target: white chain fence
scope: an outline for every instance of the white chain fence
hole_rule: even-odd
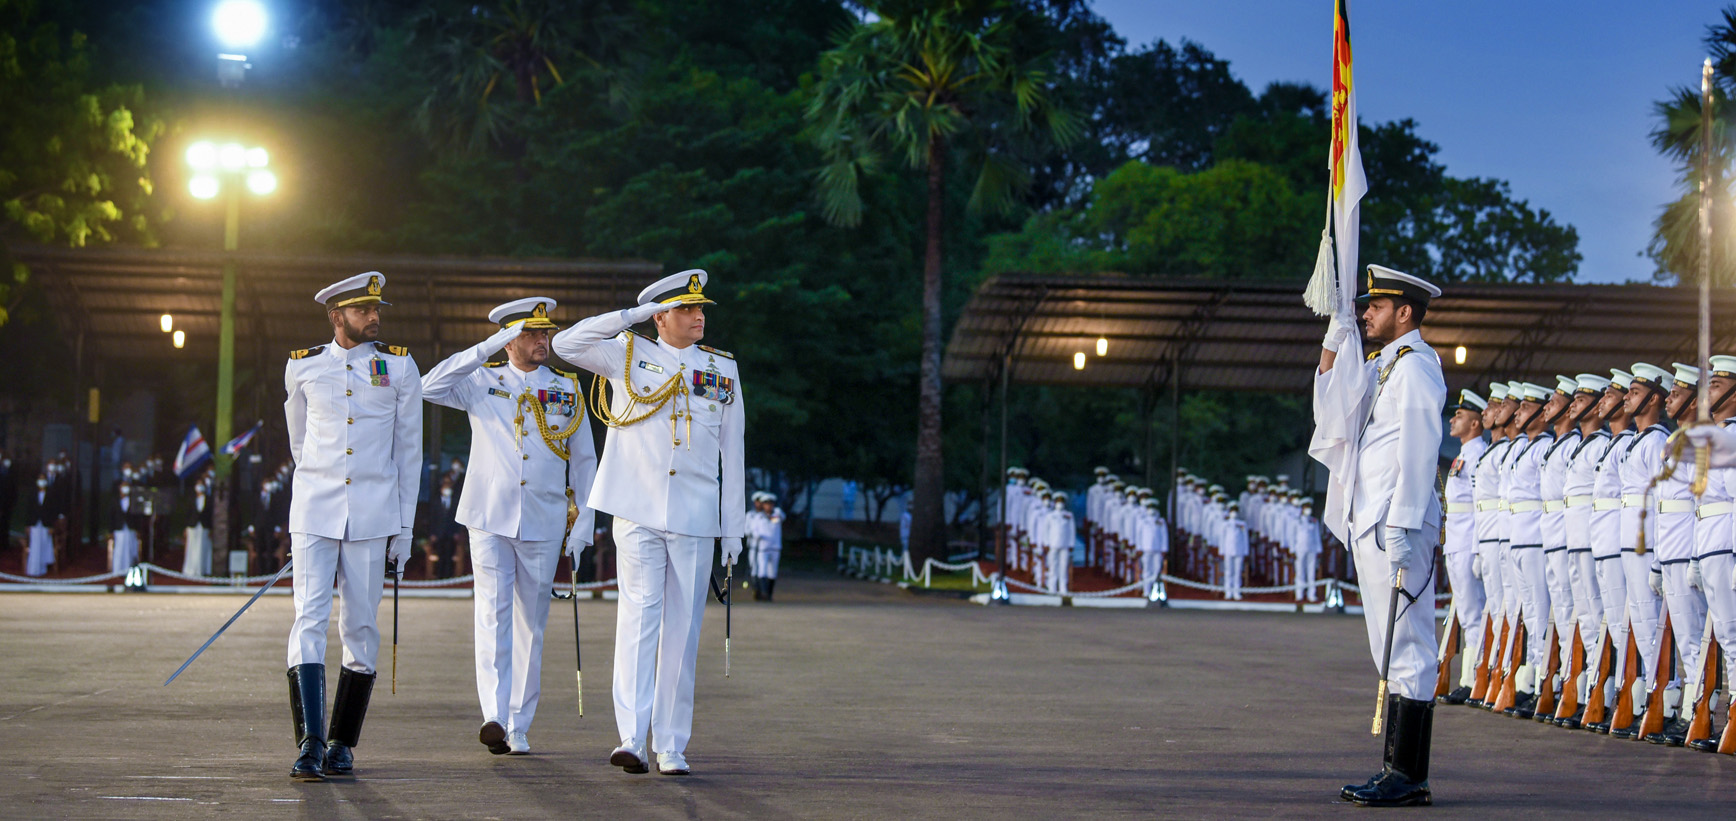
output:
[[[275,573],[252,576],[214,576],[187,574],[151,563],[138,563],[131,569],[187,582],[227,586],[252,586],[262,584],[275,577]],[[88,584],[126,578],[132,571],[121,571],[75,578],[52,578],[19,576],[0,572],[0,581],[47,586],[58,586]],[[474,583],[474,574],[450,578],[426,580],[403,580],[398,584],[405,589],[455,587]],[[575,586],[569,582],[556,582],[554,589],[565,592],[576,590],[602,590],[616,587],[616,580],[582,583]]]

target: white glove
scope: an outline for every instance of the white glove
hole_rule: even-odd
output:
[[[583,549],[586,545],[583,541],[581,531],[576,525],[573,530],[568,534],[564,544],[564,554],[570,557],[576,557]]]
[[[631,324],[637,324],[650,319],[654,316],[677,307],[673,304],[650,303],[636,306],[626,310],[626,316]]]
[[[1705,587],[1700,562],[1696,559],[1691,559],[1689,563],[1688,577],[1687,579],[1689,587],[1695,590],[1705,592]]]
[[[1731,575],[1730,586],[1732,590],[1736,590],[1736,567],[1733,566]]]
[[[1474,578],[1483,579],[1482,559],[1480,554],[1474,554],[1471,566],[1471,571]]]
[[[410,556],[412,540],[412,528],[404,527],[399,535],[389,538],[387,556],[388,561],[396,565],[396,571],[401,578],[405,564]]]
[[[1649,585],[1654,594],[1660,597],[1664,597],[1663,582],[1663,577],[1660,569],[1654,568],[1650,571],[1649,580]]]
[[[1344,321],[1335,313],[1329,321],[1328,328],[1321,347],[1327,350],[1336,353],[1357,334],[1355,320]]]
[[[486,356],[501,350],[509,343],[520,335],[524,329],[524,324],[521,322],[499,330],[492,335],[482,344],[481,349]]]
[[[739,537],[723,537],[722,542],[722,548],[724,564],[729,565],[735,565],[743,550],[743,539]]]
[[[1386,553],[1391,570],[1388,582],[1396,582],[1399,573],[1410,560],[1415,552],[1415,548],[1408,537],[1408,530],[1404,528],[1390,525],[1385,528]]]

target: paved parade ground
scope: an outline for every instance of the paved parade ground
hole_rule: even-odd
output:
[[[556,601],[550,620],[543,698],[527,757],[490,756],[478,742],[469,599],[404,599],[397,696],[389,693],[389,645],[357,755],[356,778],[297,785],[286,776],[293,754],[284,670],[289,598],[267,596],[170,688],[161,682],[243,599],[208,595],[0,594],[0,817],[297,818],[860,818],[1311,817],[1377,814],[1336,801],[1338,785],[1377,768],[1380,749],[1368,732],[1375,682],[1359,617],[1228,612],[984,607],[908,594],[888,586],[815,576],[784,579],[775,605],[737,603],[732,677],[723,678],[723,608],[709,605],[701,649],[691,778],[625,774],[605,761],[616,740],[608,691],[615,605],[605,600],[581,603],[587,681],[585,718],[576,715],[570,604]],[[1592,736],[1445,706],[1436,715],[1433,774],[1437,815],[1589,817],[1725,812],[1736,802],[1736,759]],[[380,619],[390,645],[390,590]],[[336,684],[334,638],[328,680]]]

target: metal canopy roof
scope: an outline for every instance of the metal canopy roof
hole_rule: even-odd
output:
[[[1301,303],[1301,282],[1002,275],[983,283],[967,304],[946,350],[943,377],[955,382],[1000,380],[1000,362],[1011,357],[1010,381],[1022,384],[1168,389],[1175,373],[1182,389],[1307,392],[1326,325]],[[1643,360],[1664,366],[1696,356],[1697,290],[1646,285],[1516,285],[1454,284],[1430,304],[1423,337],[1442,354],[1448,388],[1477,387],[1480,393],[1492,379],[1519,379],[1553,385],[1553,374],[1600,373]],[[1713,353],[1736,347],[1736,292],[1721,288],[1713,292]],[[1467,347],[1466,364],[1454,365],[1453,347]],[[1107,356],[1094,355],[1099,336],[1108,339]],[[1086,352],[1086,368],[1074,370],[1074,353]]]
[[[319,289],[349,274],[378,270],[386,275],[385,299],[389,302],[381,339],[410,348],[424,370],[446,355],[484,339],[495,327],[485,319],[489,309],[510,299],[544,295],[559,301],[555,319],[563,324],[630,303],[643,285],[662,273],[662,265],[653,262],[434,257],[385,255],[302,255],[237,252],[236,342],[238,363],[252,361],[269,368],[281,367],[289,351],[328,342],[332,336],[325,312],[312,298]],[[70,332],[85,335],[86,353],[108,361],[160,361],[177,356],[216,360],[224,254],[218,252],[59,248],[24,246],[12,248],[13,257],[29,266]],[[186,350],[177,352],[159,324],[161,314],[172,314],[175,328],[186,331]]]

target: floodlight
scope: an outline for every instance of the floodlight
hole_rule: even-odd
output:
[[[209,170],[215,168],[218,162],[218,152],[216,147],[213,143],[206,141],[200,141],[189,146],[186,156],[188,164],[197,170]]]
[[[277,179],[271,171],[261,169],[248,173],[246,180],[247,188],[257,195],[266,195],[272,193],[277,185]]]
[[[232,171],[242,169],[246,164],[246,149],[238,144],[231,143],[221,146],[218,150],[218,159],[223,169]]]
[[[219,192],[219,183],[216,177],[204,175],[199,175],[192,178],[189,184],[190,193],[197,199],[208,200],[214,198]]]
[[[226,0],[217,5],[212,18],[212,24],[219,41],[227,47],[240,49],[253,46],[263,37],[267,24],[267,16],[264,7],[255,0]]]

